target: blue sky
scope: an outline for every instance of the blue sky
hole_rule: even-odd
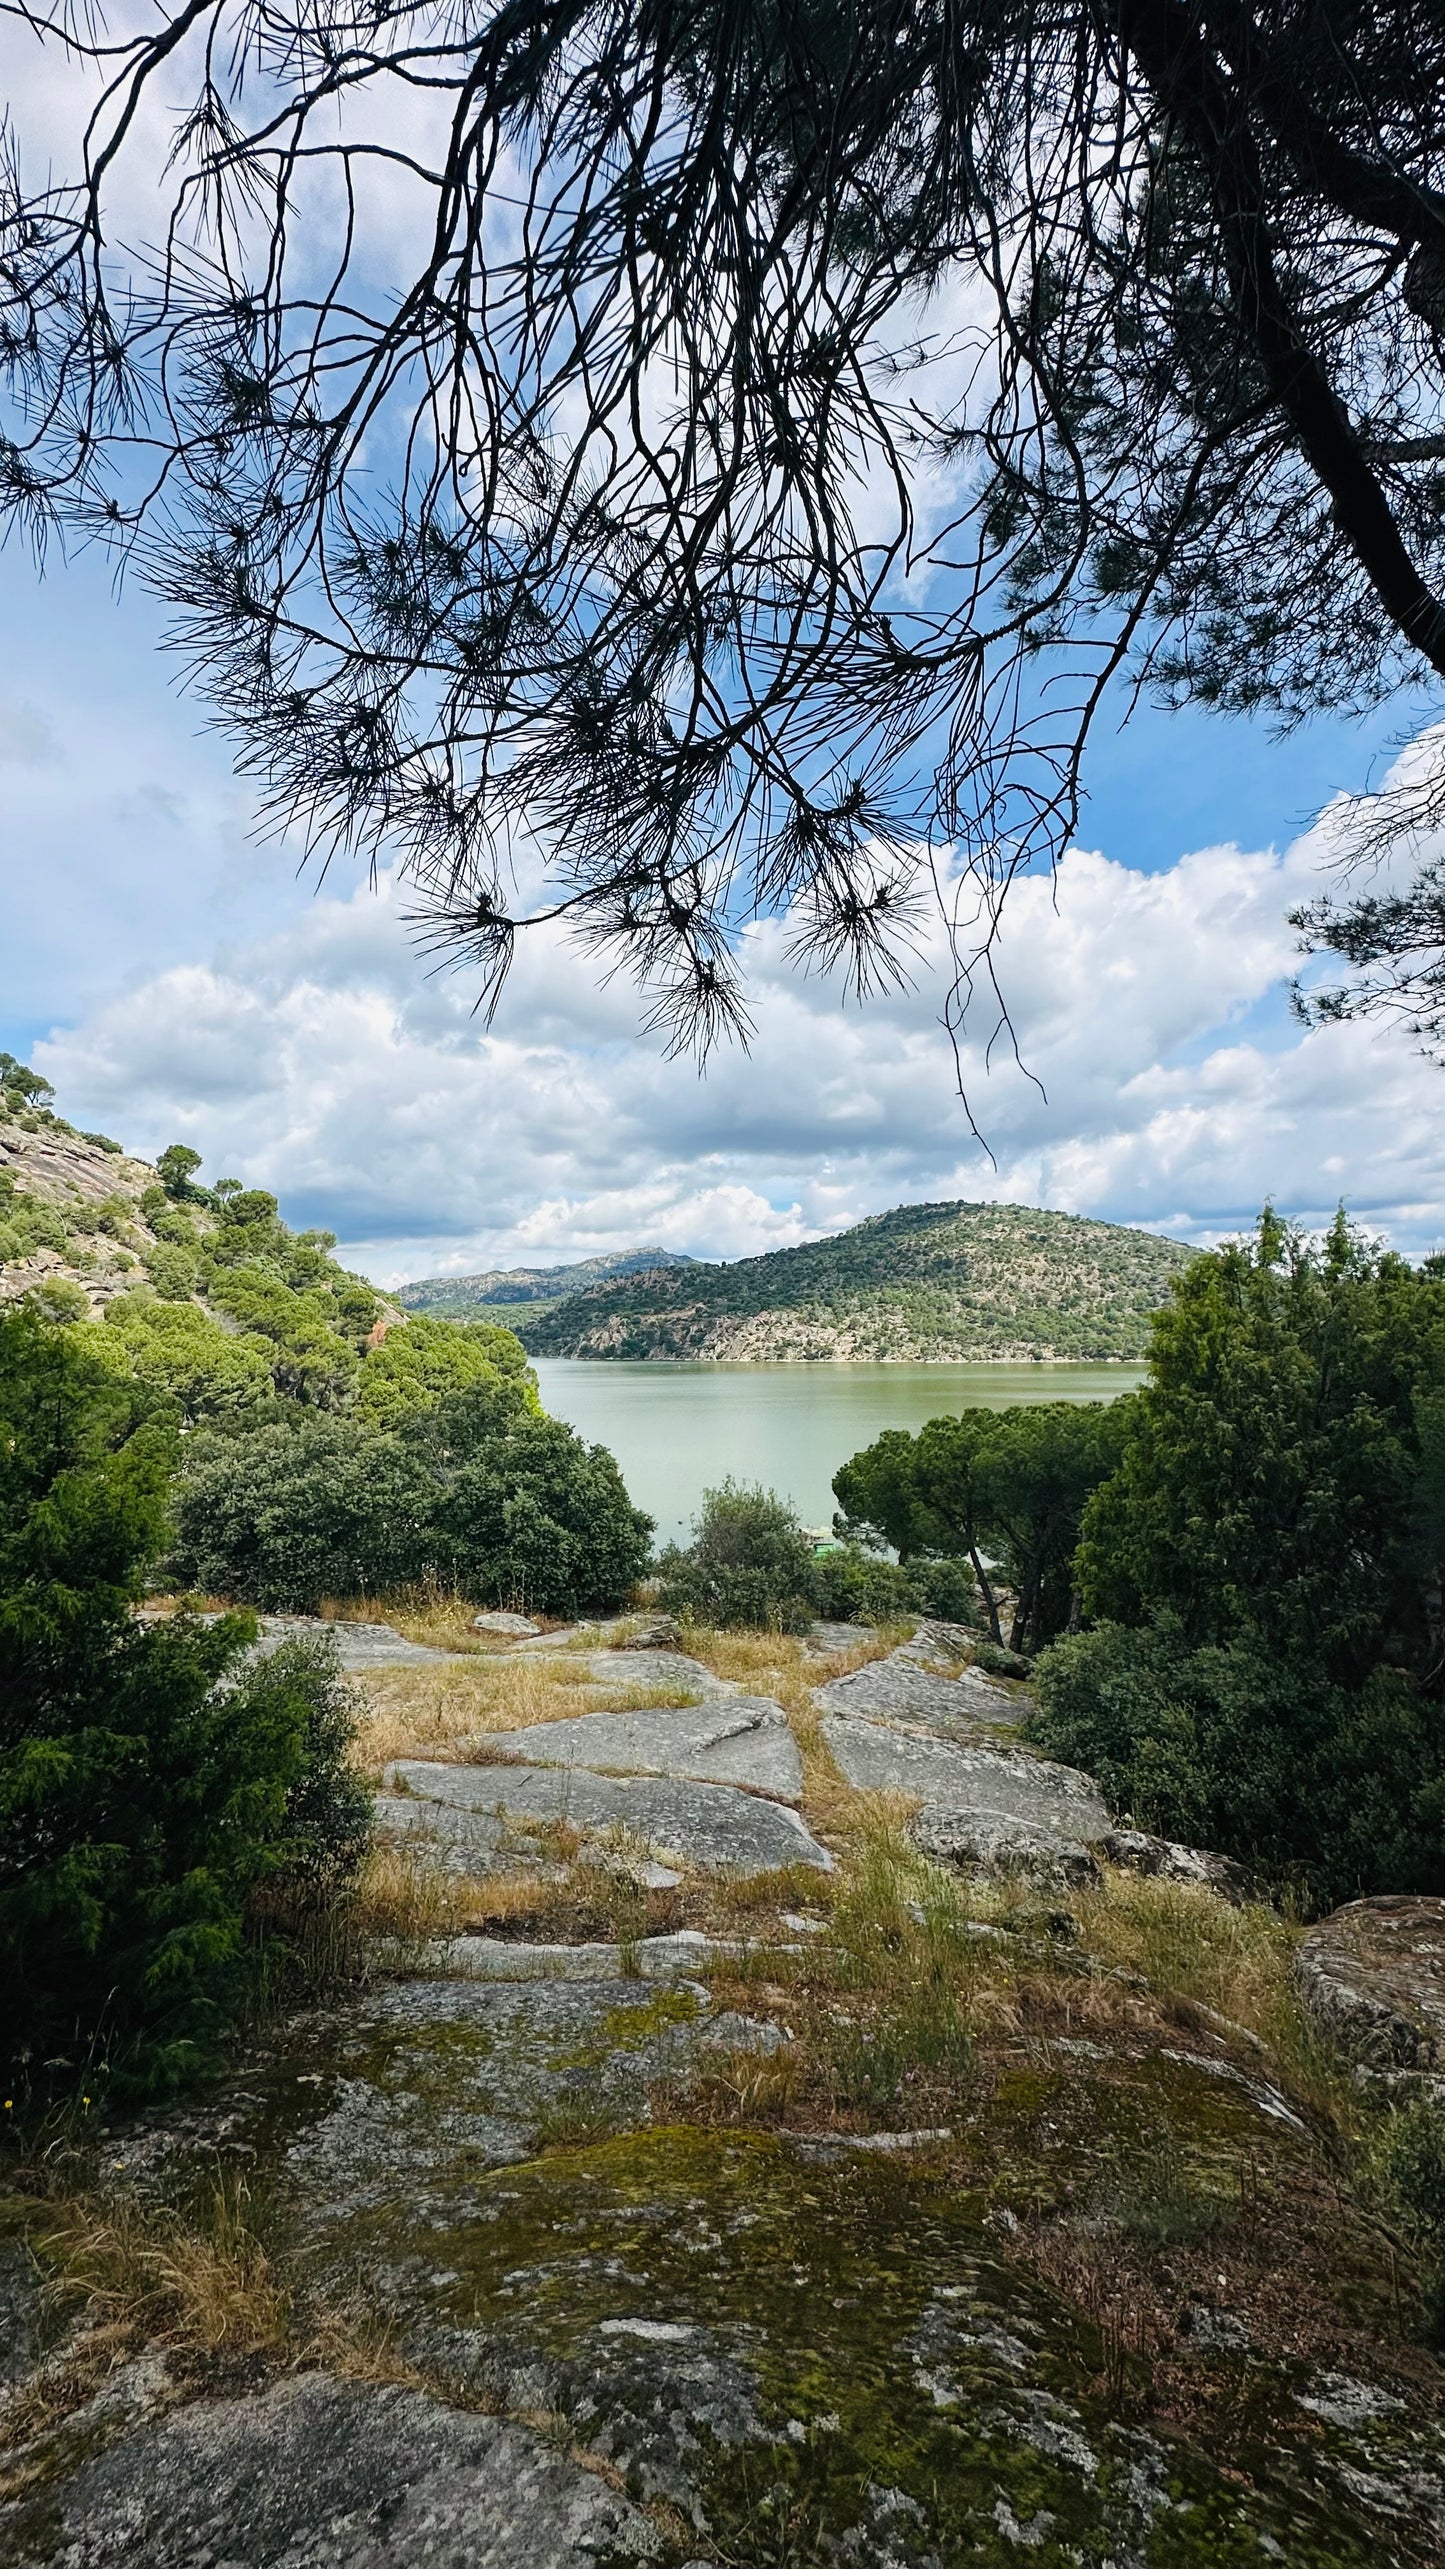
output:
[[[255,843],[250,794],[159,647],[161,614],[142,594],[116,596],[101,562],[53,563],[45,579],[15,549],[0,557],[0,903],[0,1042],[44,1066],[71,1116],[149,1151],[184,1133],[220,1169],[278,1186],[293,1219],[327,1221],[361,1264],[386,1277],[650,1241],[729,1257],[830,1229],[899,1200],[962,1194],[1042,1201],[1209,1238],[1248,1219],[1265,1193],[1310,1220],[1344,1194],[1370,1225],[1417,1251],[1445,1240],[1440,1077],[1398,1033],[1347,1029],[1306,1038],[1287,1016],[1288,906],[1320,880],[1321,843],[1309,820],[1333,793],[1368,791],[1429,710],[1397,703],[1359,727],[1321,721],[1280,742],[1259,725],[1147,710],[1095,743],[1081,847],[1057,887],[1027,886],[1004,942],[1005,983],[1041,1093],[1008,1066],[970,1080],[994,1163],[972,1143],[937,1026],[941,957],[925,953],[914,994],[860,1014],[787,971],[779,931],[753,937],[759,1041],[702,1080],[639,1039],[629,990],[598,991],[586,961],[557,943],[526,956],[490,1034],[457,976],[429,977],[409,946],[387,890],[374,899],[353,871],[298,878],[293,851]]]

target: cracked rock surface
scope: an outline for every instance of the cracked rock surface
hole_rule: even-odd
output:
[[[800,1863],[830,1870],[833,1861],[790,1805],[727,1785],[647,1776],[611,1776],[578,1766],[454,1765],[402,1759],[389,1772],[389,1779],[427,1807],[427,1825],[445,1841],[451,1812],[500,1814],[514,1828],[557,1821],[598,1837],[619,1833],[665,1860],[671,1854],[705,1869],[749,1875]]]

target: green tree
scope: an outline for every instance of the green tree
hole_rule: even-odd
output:
[[[1340,1216],[1321,1245],[1310,1245],[1266,1211],[1253,1242],[1204,1254],[1189,1267],[1154,1324],[1150,1383],[1132,1404],[1133,1429],[1116,1472],[1087,1506],[1077,1561],[1084,1602],[1101,1626],[1048,1652],[1038,1670],[1037,1739],[1098,1775],[1112,1801],[1171,1834],[1201,1837],[1277,1876],[1293,1874],[1322,1902],[1371,1891],[1445,1890],[1445,1614],[1445,1279],[1370,1248]]]
[[[588,1445],[565,1423],[539,1414],[518,1399],[514,1380],[444,1398],[433,1418],[418,1418],[412,1432],[418,1444],[436,1456],[444,1482],[434,1518],[448,1572],[468,1594],[487,1604],[567,1615],[622,1604],[648,1567],[653,1521],[632,1505],[613,1455],[600,1445]]]
[[[240,1600],[268,1611],[315,1612],[324,1598],[372,1595],[416,1581],[445,1567],[446,1549],[435,1533],[436,1480],[425,1455],[394,1437],[370,1430],[355,1419],[304,1412],[238,1437],[201,1434],[190,1441],[174,1497],[175,1538],[168,1559],[168,1574],[183,1587]]]
[[[202,1155],[189,1146],[174,1142],[159,1153],[155,1165],[162,1186],[167,1196],[179,1203],[191,1199],[195,1191],[192,1184],[195,1172],[202,1166]]]
[[[1149,1383],[1133,1403],[1134,1430],[1117,1473],[1088,1508],[1079,1555],[1080,1588],[1089,1614],[1132,1625],[1161,1608],[1173,1615],[1190,1646],[1244,1639],[1267,1655],[1354,1689],[1385,1659],[1437,1686],[1445,1650],[1445,1476],[1445,1281],[1371,1249],[1341,1217],[1316,1249],[1266,1211],[1251,1245],[1223,1247],[1194,1261],[1153,1323]]]
[[[904,1561],[919,1556],[963,1557],[971,1564],[993,1640],[1003,1644],[998,1591],[1009,1586],[1017,1599],[1008,1646],[1016,1651],[1035,1651],[1066,1626],[1075,1611],[1074,1560],[1085,1503],[1115,1467],[1130,1432],[1131,1405],[1127,1399],[1115,1403],[1022,1405],[1003,1411],[972,1410],[928,1421],[916,1436],[890,1430],[842,1468],[832,1483],[844,1513],[840,1522],[892,1545]]]
[[[446,1396],[434,1410],[411,1410],[399,1431],[375,1430],[357,1418],[303,1412],[243,1436],[201,1435],[190,1441],[175,1496],[176,1538],[167,1567],[178,1583],[268,1609],[312,1612],[327,1597],[375,1596],[429,1577],[454,1582],[481,1604],[514,1604],[560,1614],[621,1602],[647,1565],[651,1522],[632,1507],[613,1458],[559,1422],[538,1415],[518,1378],[497,1376],[467,1392]]]
[[[55,1330],[23,1310],[0,1318],[0,2049],[10,2093],[38,2095],[110,2076],[121,2093],[169,2086],[209,2059],[231,2023],[247,1982],[246,1905],[272,1867],[302,1861],[309,1740],[325,1758],[334,1746],[316,1729],[316,1687],[274,1671],[258,1691],[237,1668],[255,1629],[246,1617],[142,1625],[131,1610],[163,1537],[173,1434],[148,1391],[99,1364],[80,1330]]]
[[[229,1332],[192,1301],[172,1302],[132,1292],[111,1301],[95,1334],[96,1353],[116,1371],[132,1373],[136,1380],[172,1397],[187,1428],[226,1419],[258,1421],[274,1409],[273,1348],[264,1337]]]
[[[507,1328],[490,1324],[465,1326],[419,1314],[388,1329],[382,1342],[363,1357],[356,1390],[355,1413],[370,1425],[393,1428],[411,1413],[435,1408],[444,1396],[504,1382],[514,1386],[518,1409],[540,1415],[540,1404],[521,1344]]]

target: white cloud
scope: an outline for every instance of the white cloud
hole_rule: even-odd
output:
[[[275,1186],[293,1217],[333,1226],[356,1258],[385,1279],[651,1242],[731,1257],[835,1229],[898,1201],[966,1195],[1042,1203],[1209,1237],[1247,1222],[1266,1196],[1306,1219],[1324,1219],[1342,1194],[1367,1224],[1418,1250],[1445,1237],[1441,1075],[1393,1028],[1296,1029],[1282,1003],[1295,955],[1286,910],[1323,879],[1339,825],[1336,813],[1279,855],[1219,846],[1144,875],[1087,850],[1070,853],[1055,884],[1026,880],[1010,896],[1000,959],[1025,1070],[999,1049],[987,1070],[981,1017],[964,1057],[969,1096],[997,1165],[972,1140],[938,1019],[950,972],[941,931],[927,945],[914,989],[860,1011],[788,969],[784,922],[748,936],[758,1035],[752,1053],[724,1055],[703,1080],[635,1036],[635,999],[552,931],[528,937],[494,1028],[475,1018],[465,977],[425,975],[394,912],[390,888],[316,900],[269,937],[154,973],[39,1049],[69,1111],[149,1148],[182,1136],[203,1150],[209,1170]]]

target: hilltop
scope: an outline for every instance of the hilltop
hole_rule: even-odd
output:
[[[532,1355],[617,1359],[889,1362],[1131,1360],[1143,1355],[1149,1317],[1195,1250],[1145,1231],[1037,1208],[960,1201],[898,1207],[832,1237],[725,1265],[698,1263],[599,1282],[513,1324]]]
[[[692,1267],[699,1263],[684,1253],[654,1246],[610,1253],[554,1267],[524,1267],[421,1280],[403,1285],[397,1297],[403,1308],[444,1317],[464,1317],[479,1308],[507,1307],[509,1325],[515,1325],[512,1305],[536,1311],[600,1284],[672,1267]]]

